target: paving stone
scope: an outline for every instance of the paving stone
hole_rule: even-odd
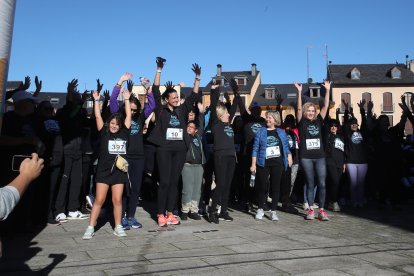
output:
[[[242,254],[224,255],[212,257],[206,257],[201,259],[206,262],[215,266],[219,265],[240,264],[249,262],[250,263],[257,263],[269,261],[276,259],[282,259],[282,260],[294,258],[295,256],[289,253],[285,252],[268,252],[264,253],[256,253]]]
[[[212,256],[223,255],[234,254],[234,252],[226,248],[222,247],[213,246],[213,247],[184,250],[180,250],[168,252],[147,254],[142,255],[153,263],[171,262],[175,261],[179,259],[198,258],[203,258]]]
[[[352,267],[343,267],[339,269],[344,272],[352,275],[361,276],[367,276],[371,275],[382,276],[391,276],[404,275],[408,275],[405,273],[381,266],[377,266],[373,264],[363,264],[363,265]]]
[[[321,269],[321,270],[309,272],[301,273],[295,273],[296,276],[348,276],[351,274],[346,273],[336,269]]]
[[[204,247],[225,246],[238,244],[251,243],[246,241],[246,239],[238,238],[240,237],[237,237],[233,238],[215,238],[213,242],[210,240],[199,240],[188,242],[178,242],[174,243],[175,246],[181,249],[204,248],[202,247]]]
[[[405,257],[390,253],[386,252],[375,252],[377,253],[373,253],[359,254],[356,256],[358,259],[363,260],[380,265],[394,267],[392,266],[402,265],[413,264],[414,260],[413,258]]]

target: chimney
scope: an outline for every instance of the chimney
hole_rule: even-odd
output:
[[[217,75],[215,76],[221,76],[222,70],[222,65],[221,64],[217,64]]]
[[[252,63],[251,66],[251,74],[252,76],[256,76],[257,70],[256,66],[258,66],[254,63]]]
[[[408,58],[409,60],[409,55],[404,56],[406,57],[406,68],[409,69],[409,65]]]

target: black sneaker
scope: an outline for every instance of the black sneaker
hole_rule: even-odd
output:
[[[188,217],[194,220],[201,220],[201,218],[199,214],[197,213],[190,212],[188,215]]]
[[[233,218],[230,216],[229,216],[228,212],[224,212],[226,213],[220,213],[219,218],[219,220],[231,222],[229,221],[233,221]]]
[[[181,216],[181,220],[187,220],[189,215],[188,213],[182,213]]]
[[[212,223],[219,224],[219,220],[218,215],[216,212],[211,212],[213,213],[209,213],[208,218],[209,218],[209,222]]]

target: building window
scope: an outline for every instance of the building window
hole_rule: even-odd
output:
[[[265,99],[274,100],[275,98],[275,89],[273,88],[266,88],[265,91]]]
[[[237,77],[236,81],[238,85],[246,85],[246,79],[238,78]]]
[[[320,88],[318,87],[310,87],[309,90],[311,99],[312,98],[319,98],[320,96]]]
[[[383,93],[383,97],[382,112],[394,112],[393,108],[392,93],[388,92],[384,92],[386,93]]]
[[[392,79],[401,79],[401,71],[396,67],[394,67],[391,71],[391,75]]]
[[[341,96],[341,103],[340,110],[342,113],[345,112],[345,106],[343,102],[347,103],[349,107],[350,105],[351,107],[351,97],[350,93],[342,93]]]
[[[371,93],[367,92],[365,92],[362,94],[362,98],[363,102],[365,100],[364,108],[366,112],[367,110],[367,105],[370,100],[371,102]]]
[[[405,99],[405,101],[410,111],[413,112],[413,110],[410,103],[411,100],[414,95],[412,92],[406,92],[404,93]]]
[[[354,68],[351,72],[351,79],[354,80],[359,80],[360,78],[361,73],[360,72],[357,68]]]
[[[58,104],[60,100],[59,98],[51,98],[50,101],[51,104]]]

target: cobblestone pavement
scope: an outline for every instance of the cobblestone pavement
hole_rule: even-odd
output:
[[[372,207],[362,210],[350,210],[339,213],[329,212],[331,221],[327,222],[316,221],[305,221],[302,214],[299,216],[278,211],[280,221],[272,222],[266,217],[261,221],[255,221],[252,213],[248,214],[235,210],[230,214],[235,218],[234,222],[221,222],[217,225],[201,221],[188,220],[176,227],[158,228],[155,222],[143,208],[137,208],[137,217],[144,225],[143,229],[133,229],[127,232],[129,237],[119,238],[113,235],[111,226],[108,221],[99,229],[91,240],[85,241],[81,239],[89,220],[71,221],[57,227],[47,227],[34,234],[21,234],[12,238],[3,238],[3,258],[0,262],[0,275],[134,275],[138,274],[159,275],[315,275],[414,275],[414,215],[411,211],[413,206],[404,206],[403,211],[382,210]]]

